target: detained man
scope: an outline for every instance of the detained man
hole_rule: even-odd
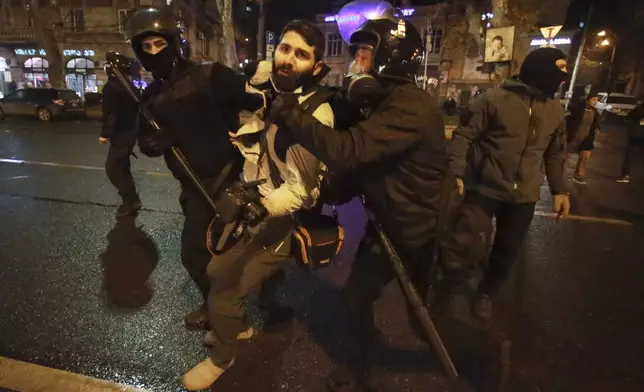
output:
[[[266,180],[258,188],[258,202],[264,207],[264,217],[259,224],[244,233],[240,241],[222,255],[213,257],[208,267],[208,275],[213,283],[208,300],[210,320],[215,341],[210,356],[185,374],[182,380],[187,390],[198,390],[208,388],[232,365],[238,353],[238,336],[246,330],[245,315],[242,302],[252,291],[277,273],[281,264],[291,259],[291,235],[295,226],[294,213],[315,207],[319,193],[319,178],[324,168],[314,156],[292,141],[287,131],[281,126],[274,125],[270,111],[264,122],[254,118],[231,137],[245,159],[242,178],[244,182]],[[289,95],[301,104],[307,103],[315,121],[333,128],[333,113],[328,103],[312,102],[316,96],[319,81],[324,77],[325,66],[321,61],[325,47],[325,35],[312,23],[305,21],[295,21],[288,24],[283,31],[271,71],[265,74],[270,76],[270,83],[278,95]],[[253,81],[261,85],[269,82],[257,74]],[[267,63],[258,66],[259,73],[267,71]]]

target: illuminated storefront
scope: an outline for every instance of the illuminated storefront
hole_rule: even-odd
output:
[[[11,78],[8,65],[6,60],[4,57],[0,57],[0,99],[4,94],[9,92],[7,84],[11,81]]]
[[[66,64],[66,74],[65,79],[67,88],[76,92],[79,96],[83,97],[85,93],[94,92],[98,92],[97,79],[95,72],[96,67],[94,61],[81,57],[70,59]]]
[[[24,71],[25,87],[45,88],[49,81],[49,77],[48,72],[49,64],[48,60],[42,57],[33,57],[26,60],[23,65]]]
[[[95,72],[97,65],[94,59],[96,52],[92,49],[64,49],[63,53],[65,64],[65,79],[66,87],[74,91],[81,97],[88,92],[98,92],[97,80]],[[17,48],[13,51],[23,65],[23,83],[25,87],[49,87],[49,76],[48,74],[49,62],[47,58],[47,53],[44,49],[26,48]]]

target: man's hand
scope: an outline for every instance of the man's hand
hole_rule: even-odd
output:
[[[569,195],[565,194],[559,194],[553,196],[553,212],[557,214],[557,220],[559,220],[567,218],[570,212],[571,205]]]
[[[99,143],[104,144],[106,144],[110,142],[109,138],[99,137]]]
[[[465,190],[464,182],[462,178],[456,177],[456,182],[459,194],[462,196],[464,196]]]

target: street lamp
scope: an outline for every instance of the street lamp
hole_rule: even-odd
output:
[[[607,94],[610,94],[611,90],[612,79],[613,69],[616,51],[617,45],[617,40],[615,36],[613,44],[612,42],[613,47],[612,51],[607,80]],[[605,47],[611,45],[611,41],[608,39],[604,39],[600,44],[601,46]],[[596,34],[598,35],[596,36],[603,37],[607,36],[607,31],[603,30]]]

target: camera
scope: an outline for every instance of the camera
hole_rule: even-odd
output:
[[[216,203],[217,212],[220,218],[223,222],[228,223],[240,221],[251,227],[256,225],[262,221],[267,215],[267,211],[260,201],[261,197],[258,187],[267,180],[259,180],[250,182],[235,182],[220,195]]]

